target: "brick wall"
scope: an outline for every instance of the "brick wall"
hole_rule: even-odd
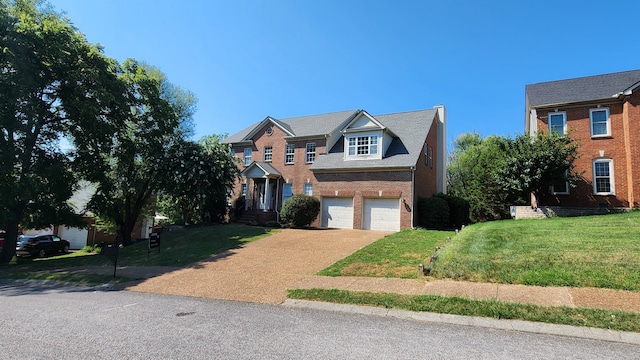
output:
[[[638,189],[638,167],[633,165],[633,177],[630,171],[629,162],[638,162],[638,145],[640,126],[640,108],[634,105],[638,100],[638,95],[634,95],[631,101],[624,104],[619,101],[600,104],[601,108],[609,108],[611,136],[603,137],[591,137],[590,118],[589,110],[598,106],[590,105],[578,107],[557,108],[557,110],[566,112],[567,129],[571,137],[578,141],[580,157],[575,161],[575,171],[582,174],[583,180],[578,183],[576,188],[571,188],[568,195],[546,193],[539,197],[539,205],[557,205],[571,207],[630,207],[630,195],[638,191],[633,191],[632,182],[635,182],[634,188]],[[613,159],[613,176],[615,195],[595,195],[593,187],[593,160],[601,157]],[[557,111],[556,109],[538,110],[538,131],[548,132],[548,113]],[[632,205],[638,202],[632,199]]]
[[[404,171],[385,171],[369,172],[323,173],[317,174],[318,186],[318,196],[338,197],[353,197],[354,201],[354,229],[361,229],[363,217],[363,199],[366,197],[401,198],[401,204],[400,228],[411,228],[411,219],[413,211],[411,204],[411,170]]]

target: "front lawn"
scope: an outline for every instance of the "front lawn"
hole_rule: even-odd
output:
[[[449,278],[457,280],[548,286],[594,287],[639,291],[640,285],[640,211],[594,216],[529,220],[510,220],[482,223],[467,227],[442,251],[434,268],[433,275],[439,278]]]
[[[346,258],[321,271],[319,275],[336,276],[358,276],[381,277],[418,278],[418,263],[426,264],[434,253],[436,246],[441,246],[446,243],[446,238],[454,236],[455,232],[420,230],[404,230],[399,232],[389,235],[358,251]]]
[[[148,242],[139,242],[121,249],[118,258],[118,266],[171,266],[180,267],[193,263],[238,247],[266,236],[277,230],[266,228],[231,224],[224,225],[193,227],[161,234],[161,250],[155,249],[148,253]],[[17,265],[0,265],[0,278],[17,278],[40,279],[97,283],[109,278],[96,275],[76,274],[65,274],[64,268],[113,265],[110,259],[98,254],[78,251],[67,254],[42,258],[19,258]]]

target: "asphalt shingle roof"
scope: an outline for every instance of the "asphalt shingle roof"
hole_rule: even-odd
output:
[[[343,139],[338,140],[335,146],[326,154],[318,155],[315,162],[310,166],[311,170],[365,169],[410,167],[415,165],[418,159],[429,130],[437,114],[437,109],[424,110],[372,116],[396,136],[390,145],[384,157],[378,160],[358,160],[344,161]],[[360,111],[354,110],[284,119],[273,119],[297,137],[303,137],[324,136],[337,130]],[[246,137],[260,124],[260,121],[235,134],[226,139],[224,143],[235,143],[250,140]]]
[[[438,111],[434,109],[383,115],[372,116],[397,136],[393,141],[382,159],[378,160],[356,160],[344,161],[343,143],[340,139],[328,154],[318,156],[314,164],[310,166],[310,170],[357,169],[396,168],[415,166],[422,150],[424,142]]]
[[[634,70],[622,72],[546,82],[526,85],[526,94],[530,106],[535,107],[549,105],[610,99],[618,94],[640,82],[640,70]]]

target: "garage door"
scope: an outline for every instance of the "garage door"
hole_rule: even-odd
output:
[[[72,228],[68,228],[64,226],[60,226],[58,232],[58,236],[70,242],[70,249],[80,249],[87,245],[88,230],[86,229]]]
[[[374,199],[364,199],[363,229],[369,230],[392,231],[400,231],[400,216],[399,199],[382,199],[376,198]]]
[[[353,198],[323,198],[322,203],[321,226],[324,227],[349,229],[353,228]]]

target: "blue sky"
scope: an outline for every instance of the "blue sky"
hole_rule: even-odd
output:
[[[103,44],[106,55],[121,60],[131,57],[160,68],[172,82],[195,93],[199,99],[194,139],[211,134],[232,134],[268,116],[283,118],[362,108],[373,115],[425,109],[444,103],[448,111],[447,138],[449,144],[461,133],[476,131],[484,137],[494,134],[507,136],[522,133],[524,125],[524,88],[525,84],[628,70],[639,69],[640,45],[636,39],[635,26],[640,9],[639,1],[562,1],[477,1],[467,0],[431,1],[268,0],[213,1],[209,0],[50,0],[56,10],[64,11],[90,42]]]

